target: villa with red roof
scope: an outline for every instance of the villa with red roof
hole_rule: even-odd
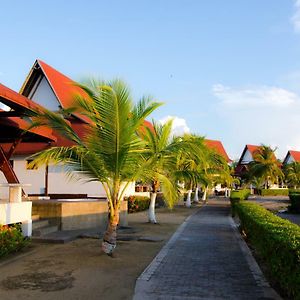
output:
[[[71,142],[65,139],[55,132],[45,128],[33,129],[31,135],[35,134],[35,138],[28,139],[27,142],[21,141],[14,145],[14,140],[2,139],[0,142],[5,156],[10,153],[9,162],[10,180],[4,172],[0,172],[0,183],[13,181],[32,184],[23,188],[26,194],[33,195],[59,195],[64,194],[81,195],[85,195],[93,197],[105,197],[105,192],[101,183],[95,182],[86,182],[70,181],[65,175],[63,166],[42,166],[38,168],[31,168],[29,164],[31,162],[30,155],[38,152],[53,146],[70,146]],[[29,126],[25,118],[19,118],[24,116],[24,111],[32,109],[38,109],[42,110],[45,108],[52,111],[58,111],[62,108],[69,108],[72,104],[72,100],[75,95],[79,95],[86,96],[84,91],[77,86],[74,81],[40,60],[36,60],[25,81],[21,89],[19,94],[1,85],[0,86],[0,101],[11,109],[5,112],[0,112],[5,118],[0,118],[0,126],[5,126],[10,128],[10,132],[6,129],[2,131],[2,137],[4,132],[10,133],[15,127],[21,132]],[[67,119],[75,131],[79,136],[84,136],[86,129],[86,125],[89,121],[86,117],[76,113],[71,115]],[[134,183],[126,190],[126,195],[130,195],[134,193]],[[0,188],[0,197],[7,198],[7,192]],[[149,122],[144,126],[152,126]],[[16,115],[17,108],[19,113]],[[17,135],[13,137],[17,139]]]
[[[296,162],[300,163],[300,151],[297,151],[289,150],[286,155],[283,161],[283,165],[286,165],[291,163]]]
[[[244,175],[248,170],[248,164],[254,161],[254,153],[260,150],[262,146],[255,145],[251,145],[247,144],[244,149],[241,156],[235,169],[235,175],[240,177]]]
[[[214,150],[219,154],[229,163],[231,162],[231,160],[228,155],[221,141],[217,140],[213,140],[205,139],[204,142],[207,147]]]

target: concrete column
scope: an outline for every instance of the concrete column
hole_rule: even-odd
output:
[[[22,231],[23,236],[26,237],[31,237],[32,233],[32,221],[31,219],[29,220],[23,221],[21,225]]]

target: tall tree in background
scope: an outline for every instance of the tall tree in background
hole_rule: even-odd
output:
[[[276,149],[272,149],[270,146],[262,145],[253,155],[253,160],[249,165],[250,178],[257,177],[263,179],[264,181],[265,188],[269,188],[270,184],[277,183],[282,179],[283,179],[284,175],[280,167],[280,164],[276,157],[274,153]]]
[[[284,171],[285,177],[286,180],[289,185],[296,189],[296,188],[300,186],[300,163],[298,162],[293,162],[289,164],[288,164],[284,167]]]

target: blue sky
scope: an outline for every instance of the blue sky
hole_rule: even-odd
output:
[[[136,98],[144,94],[150,94],[166,104],[152,116],[158,120],[164,119],[168,116],[176,117],[177,130],[187,130],[214,139],[221,139],[231,158],[238,158],[245,144],[265,144],[278,147],[278,156],[282,158],[288,149],[300,150],[300,1],[286,0],[226,0],[182,0],[72,1],[22,1],[13,0],[1,2],[0,19],[1,53],[0,58],[0,82],[18,91],[35,60],[39,58],[73,79],[79,81],[91,76],[106,79],[118,77],[124,79],[131,87]]]

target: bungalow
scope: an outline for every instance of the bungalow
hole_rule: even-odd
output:
[[[228,155],[221,141],[217,140],[215,140],[205,139],[204,142],[207,147],[214,150],[219,154],[229,163],[231,162],[231,160]]]
[[[0,83],[0,101],[3,109],[0,112],[0,153],[1,187],[1,192],[6,191],[6,196],[0,196],[0,224],[3,225],[21,222],[24,236],[31,236],[32,228],[31,213],[32,203],[29,201],[22,201],[22,188],[24,189],[25,185],[20,183],[19,179],[14,170],[14,163],[12,159],[17,147],[21,144],[26,146],[31,143],[41,144],[46,145],[56,140],[50,129],[42,128],[26,131],[23,129],[27,129],[29,124],[26,120],[26,116],[31,109],[42,109],[40,106],[31,101],[6,87]],[[7,197],[9,201],[2,200]]]
[[[299,162],[300,164],[300,151],[297,151],[289,150],[286,155],[283,161],[283,166],[284,166],[291,163],[295,162]]]
[[[248,171],[248,164],[254,161],[254,158],[253,157],[255,152],[260,151],[258,150],[262,147],[261,146],[253,145],[248,145],[250,144],[246,145],[238,162],[236,167],[235,168],[235,176],[240,177],[244,177],[245,175]]]
[[[65,175],[63,166],[43,166],[38,168],[30,167],[30,156],[35,153],[53,146],[67,146],[72,144],[51,130],[52,139],[44,141],[31,141],[27,143],[19,143],[15,145],[13,154],[10,158],[11,165],[19,181],[23,183],[31,183],[31,186],[24,186],[24,192],[29,195],[50,195],[57,197],[64,195],[86,195],[90,197],[105,197],[105,192],[102,184],[95,182],[90,182],[69,180]],[[44,107],[52,111],[58,111],[62,108],[66,108],[70,107],[74,95],[79,94],[84,95],[84,91],[75,85],[74,81],[40,60],[36,60],[25,81],[21,89],[19,94],[1,85],[3,92],[14,96],[4,101],[0,100],[12,110],[14,109],[14,104],[13,99],[17,99],[29,108]],[[79,136],[83,136],[85,132],[85,126],[89,121],[86,117],[78,114],[72,114],[68,119],[72,126]],[[7,153],[11,146],[11,142],[3,141],[2,147]],[[21,129],[25,129],[27,123],[20,118],[17,121]],[[125,194],[130,195],[134,193],[134,182],[127,190]],[[7,191],[0,189],[0,198],[7,198]],[[0,183],[8,182],[4,175],[0,173]]]

